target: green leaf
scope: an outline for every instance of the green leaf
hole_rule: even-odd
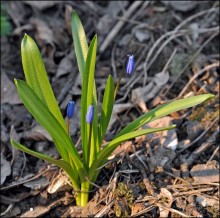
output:
[[[111,75],[109,75],[108,78],[107,83],[104,94],[103,99],[101,116],[100,120],[99,135],[100,133],[99,140],[99,144],[101,147],[101,144],[105,135],[109,122],[111,117],[114,101],[114,92],[115,88],[114,81]]]
[[[79,173],[80,178],[84,180],[85,180],[86,170],[83,165],[81,161],[78,153],[71,139],[67,134],[65,130],[60,124],[50,111],[48,109],[46,106],[30,87],[23,81],[21,80],[15,80],[15,84],[16,84],[19,95],[23,102],[25,106],[33,116],[49,133],[54,140],[55,143],[60,154],[65,161],[69,162],[69,154],[70,154],[75,165],[77,169],[77,173]]]
[[[92,156],[94,152],[94,141],[96,137],[97,139],[97,135],[98,134],[94,135],[94,131],[97,131],[97,126],[95,129],[94,124],[94,119],[92,124],[93,126],[93,132],[90,148],[88,147],[89,145],[89,136],[88,138],[89,132],[89,127],[90,127],[86,122],[86,114],[89,106],[93,103],[95,108],[96,104],[95,106],[93,99],[94,77],[95,69],[96,58],[97,40],[97,36],[95,35],[90,45],[88,52],[85,69],[83,80],[82,90],[81,103],[81,132],[82,142],[83,156],[84,162],[86,166],[90,166],[89,165],[90,158],[89,149]],[[93,115],[97,114],[96,110]]]
[[[88,50],[88,45],[84,29],[80,19],[75,11],[73,11],[72,14],[72,23],[71,21],[72,29],[72,33],[74,45],[77,61],[81,77],[82,81],[83,79],[83,77],[85,66]]]
[[[147,123],[165,116],[171,113],[197,105],[205,101],[214,97],[214,95],[210,94],[202,94],[204,95],[200,95],[187,98],[173,101],[159,106],[145,114],[144,114],[129,124],[116,135],[115,138],[116,138],[124,134],[128,133],[137,129]]]
[[[128,133],[118,137],[113,140],[105,147],[100,151],[96,159],[89,170],[89,177],[91,181],[95,181],[99,171],[96,169],[102,166],[106,161],[107,159],[116,148],[117,146],[123,142],[133,138],[151,133],[167,130],[169,130],[175,128],[175,125],[173,125],[168,127],[154,128],[144,129],[131,132]]]
[[[73,170],[70,165],[70,164],[63,160],[57,160],[52,158],[48,156],[37,152],[29,149],[23,145],[16,142],[17,141],[11,140],[11,144],[18,149],[24,152],[41,159],[49,162],[58,166],[66,171],[66,172],[69,176],[72,182],[74,188],[77,190],[79,189],[79,182],[77,176],[77,175]]]
[[[78,65],[82,81],[85,79],[83,79],[85,68],[88,51],[88,46],[84,29],[80,19],[75,11],[73,11],[72,14],[72,23],[71,21],[72,28],[72,32],[74,47],[76,55]],[[94,154],[92,153],[89,155],[91,156],[90,161],[92,161],[94,156],[100,149],[98,142],[97,132],[98,128],[98,120],[97,113],[98,115],[97,102],[97,97],[95,81],[94,80],[93,91],[93,98],[94,110],[94,114],[92,134],[92,142],[94,145]]]
[[[52,89],[50,84],[42,58],[39,50],[36,44],[32,38],[26,34],[25,35],[22,41],[21,48],[22,62],[25,76],[27,84],[31,87],[38,96],[45,104],[51,112],[56,118],[64,129],[66,126],[63,117],[59,108]]]

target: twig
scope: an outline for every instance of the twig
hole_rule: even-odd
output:
[[[115,81],[117,77],[117,73],[115,63],[115,54],[116,44],[114,44],[111,54],[111,64],[113,72],[113,77]]]
[[[155,203],[155,205],[166,210],[170,211],[170,212],[178,214],[182,216],[183,217],[192,217],[192,216],[187,215],[179,211],[165,206],[159,203]]]
[[[205,72],[213,68],[218,67],[219,67],[219,62],[215,63],[214,63],[206,66],[192,77],[190,79],[183,89],[182,90],[178,96],[178,98],[181,98],[184,93],[188,88],[190,85],[194,80]]]
[[[143,177],[143,181],[146,188],[146,189],[150,195],[154,196],[154,189],[150,182],[144,169],[142,168],[133,161],[129,155],[127,155],[128,160],[130,161],[132,165],[133,165],[142,173]]]
[[[196,159],[197,159],[200,153],[201,153],[213,144],[216,138],[216,137],[219,133],[219,126],[216,131],[212,134],[210,138],[198,148],[193,152],[192,153],[188,158],[186,161],[186,162],[188,166],[192,165],[192,164],[195,160]]]
[[[219,146],[217,146],[209,160],[207,161],[206,165],[212,160],[219,150]]]
[[[189,191],[183,192],[178,192],[180,193],[177,192],[173,193],[173,195],[174,197],[181,196],[198,194],[198,193],[203,192],[212,191],[213,189],[213,187],[209,187],[207,188],[201,189]]]
[[[204,132],[200,134],[197,138],[185,147],[179,151],[177,152],[177,156],[178,155],[193,145],[201,139],[211,128],[218,120],[218,118],[216,118]]]
[[[217,32],[215,33],[208,38],[200,47],[190,59],[183,69],[182,69],[172,82],[164,93],[164,95],[166,95],[176,82],[186,70],[190,65],[192,62],[203,49],[203,48],[219,34],[219,32]]]
[[[57,167],[51,167],[45,170],[33,177],[24,181],[18,182],[15,184],[10,185],[3,187],[1,187],[1,191],[10,189],[16,187],[25,183],[29,182],[38,178],[45,173],[51,170],[57,169]]]
[[[9,211],[13,206],[15,204],[10,204],[5,211],[0,214],[0,216],[4,216],[5,214],[9,212]]]
[[[108,46],[115,37],[120,30],[123,26],[125,22],[124,20],[119,20],[112,30],[111,31],[107,36],[103,42],[100,47],[100,53],[102,53]],[[134,11],[142,4],[143,4],[143,1],[135,1],[128,9],[124,15],[123,18],[127,18],[131,16]]]
[[[135,214],[131,214],[130,218],[131,217],[135,217],[139,216],[143,214],[145,214],[150,211],[154,209],[156,206],[154,205],[150,205],[149,207]]]

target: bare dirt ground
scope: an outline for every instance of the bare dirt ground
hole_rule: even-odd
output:
[[[65,1],[61,2],[49,1],[40,2],[34,1],[9,1],[3,2],[12,30],[8,36],[1,36],[1,217],[8,217],[111,217],[219,217],[219,48],[219,1],[108,1]],[[72,9],[76,10],[83,23],[89,43],[96,32],[98,36],[98,52],[96,70],[96,82],[99,99],[102,98],[108,74],[112,74],[116,82],[127,54],[134,54],[136,62],[135,73],[130,77],[125,75],[122,79],[108,132],[104,140],[109,141],[124,126],[142,114],[162,103],[181,98],[206,93],[217,95],[210,101],[190,109],[178,112],[152,123],[148,127],[167,126],[172,123],[178,126],[171,131],[136,138],[123,144],[114,151],[107,165],[103,169],[90,196],[90,200],[86,209],[75,206],[74,196],[63,172],[43,161],[14,149],[8,140],[12,137],[34,150],[59,158],[59,154],[49,136],[29,114],[19,99],[13,82],[14,78],[24,79],[21,61],[20,46],[24,33],[29,34],[37,43],[41,51],[52,86],[64,116],[68,100],[72,98],[76,103],[77,109],[71,128],[71,137],[75,143],[80,137],[79,120],[79,107],[81,87],[72,40],[70,16]]]

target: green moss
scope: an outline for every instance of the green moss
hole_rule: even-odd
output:
[[[131,208],[134,201],[134,196],[132,191],[127,185],[123,183],[119,183],[118,186],[113,193],[113,196],[115,200],[114,206],[114,210],[117,217],[128,217],[131,212]]]

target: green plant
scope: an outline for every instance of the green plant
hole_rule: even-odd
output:
[[[67,110],[67,126],[64,120],[57,103],[46,73],[45,67],[42,60],[39,50],[33,39],[26,34],[22,40],[21,49],[22,61],[26,82],[16,79],[15,82],[19,95],[25,106],[33,116],[50,134],[62,159],[56,160],[44,154],[33,151],[11,139],[12,145],[22,151],[61,167],[68,175],[72,183],[73,188],[76,193],[76,204],[80,206],[85,206],[88,201],[88,195],[93,183],[95,182],[104,163],[118,145],[127,140],[146,134],[165,130],[169,130],[175,127],[174,125],[168,127],[149,129],[138,129],[145,124],[179,110],[191,107],[213,97],[211,94],[205,94],[164,104],[144,114],[129,124],[116,135],[105,147],[101,149],[102,142],[106,132],[111,116],[116,94],[122,74],[121,75],[115,88],[113,77],[109,75],[107,81],[103,99],[100,119],[98,119],[97,97],[94,77],[96,60],[97,36],[95,35],[91,42],[89,48],[83,26],[77,14],[73,10],[72,15],[72,33],[77,61],[82,81],[81,112],[81,128],[82,148],[83,154],[80,156],[69,134],[69,122],[74,113],[74,103],[70,101]],[[133,56],[129,56],[126,68],[128,74],[132,73],[134,67]]]
[[[8,17],[5,7],[5,6],[1,1],[0,5],[1,3],[1,17],[0,15],[1,21],[1,36],[5,36],[10,35],[11,31],[12,31],[12,27],[9,21],[8,22]]]

